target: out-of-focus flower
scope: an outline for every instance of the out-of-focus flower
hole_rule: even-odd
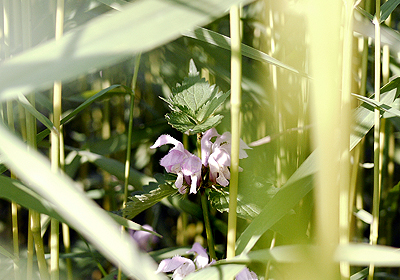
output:
[[[196,264],[197,268],[202,268],[208,265],[209,263],[209,258],[205,248],[204,248],[197,242],[193,244],[192,248],[188,251],[186,252],[192,252],[196,255],[194,260]]]
[[[175,185],[178,189],[181,194],[186,193],[186,185],[184,185],[184,180],[190,187],[190,193],[196,193],[201,179],[201,172],[202,164],[200,158],[192,154],[185,149],[184,148],[183,144],[169,135],[161,135],[151,147],[149,147],[153,149],[161,146],[167,144],[172,144],[175,146],[168,153],[168,154],[161,159],[160,164],[165,168],[167,172],[177,174],[178,176]]]
[[[237,280],[258,280],[258,278],[256,274],[252,271],[250,271],[246,266],[245,268],[241,270],[237,276],[234,278]]]
[[[156,273],[163,272],[170,272],[174,271],[173,276],[172,274],[172,279],[177,280],[183,279],[186,276],[197,269],[205,268],[209,263],[209,258],[205,250],[197,241],[187,253],[194,252],[195,256],[194,262],[187,258],[177,255],[170,259],[166,259],[160,262],[159,266]],[[211,263],[215,262],[213,260]]]
[[[135,240],[139,247],[140,248],[145,251],[149,251],[152,249],[152,245],[158,241],[158,237],[154,235],[147,231],[142,231],[144,230],[138,231],[130,230],[130,234],[134,240]],[[143,228],[147,230],[153,231],[153,228],[149,225],[145,224],[144,226],[143,224]]]
[[[165,272],[170,272],[174,271],[173,276],[172,274],[172,279],[176,280],[180,280],[192,272],[196,270],[195,265],[192,260],[189,259],[178,255],[170,259],[166,259],[161,261],[157,270],[156,273]]]
[[[224,187],[229,184],[230,174],[230,170],[227,168],[230,167],[231,161],[230,157],[231,149],[231,136],[230,132],[226,132],[221,135],[219,135],[215,128],[211,128],[204,133],[201,140],[201,150],[202,164],[210,169],[209,177],[212,182],[217,183]],[[240,139],[239,159],[246,158],[248,156],[245,149],[252,149],[246,145],[243,140]],[[212,140],[215,136],[216,138],[213,143]],[[243,171],[242,170],[239,166],[239,171]]]

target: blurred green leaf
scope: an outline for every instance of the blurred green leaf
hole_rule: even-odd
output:
[[[191,135],[203,132],[213,127],[214,127],[220,123],[223,117],[222,115],[218,115],[209,117],[206,121],[200,124],[195,124],[183,113],[178,112],[176,113],[169,113],[165,116],[169,124],[180,132]]]
[[[119,62],[138,52],[144,52],[162,45],[179,37],[183,31],[207,24],[216,18],[222,16],[227,13],[232,5],[240,3],[244,5],[252,1],[226,0],[209,0],[195,1],[185,0],[179,1],[145,0],[143,1],[135,1],[124,6],[123,12],[113,11],[100,16],[79,27],[67,33],[59,41],[52,40],[30,49],[3,62],[0,66],[0,100],[10,99],[20,93],[24,94],[51,87],[55,80],[67,81],[86,73],[92,70]]]
[[[1,158],[18,177],[25,182],[29,182],[29,186],[36,192],[52,204],[57,211],[66,221],[86,238],[106,257],[111,261],[119,264],[124,272],[132,278],[145,279],[166,279],[161,275],[157,275],[153,273],[157,266],[150,257],[139,250],[136,245],[127,234],[121,233],[120,228],[116,222],[102,209],[93,201],[87,198],[83,191],[77,187],[73,181],[66,174],[52,172],[49,161],[39,153],[33,150],[28,151],[27,146],[18,138],[2,125],[0,125],[0,152]],[[140,267],[131,265],[134,263],[141,263]]]
[[[212,280],[232,280],[244,267],[245,269],[245,265],[237,264],[227,264],[225,265],[215,265],[209,266],[197,271],[192,273],[185,277],[185,280],[205,280],[203,279]]]
[[[400,253],[399,248],[389,247],[390,246],[363,244],[359,243],[355,244],[340,245],[337,249],[335,256],[335,261],[347,262],[351,265],[360,266],[368,266],[373,263],[375,267],[396,267],[400,266]]]
[[[6,249],[0,245],[0,254],[1,254],[6,257],[12,260],[14,260],[15,259],[13,255]]]
[[[24,185],[20,181],[1,175],[0,176],[0,197],[7,200],[15,202],[20,205],[28,209],[32,209],[40,213],[43,213],[59,220],[64,221],[60,216],[54,209],[54,206],[52,205],[45,199]]]

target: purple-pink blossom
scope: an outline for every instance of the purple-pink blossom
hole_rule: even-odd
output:
[[[229,184],[230,174],[229,168],[231,164],[231,160],[230,156],[231,150],[231,136],[230,132],[226,132],[221,135],[217,132],[215,128],[211,128],[204,133],[201,140],[201,151],[202,163],[206,168],[208,165],[210,170],[209,175],[210,180],[214,183],[217,183],[225,187]],[[240,139],[239,159],[246,158],[248,156],[245,149],[252,149],[248,147],[242,139]],[[243,171],[242,170],[239,166],[239,171]],[[212,141],[213,137],[216,140]]]
[[[172,258],[163,260],[160,263],[156,272],[156,273],[165,272],[173,272],[172,279],[175,280],[181,280],[189,274],[195,271],[206,267],[215,263],[215,260],[212,260],[209,264],[209,258],[207,254],[206,249],[196,242],[192,247],[187,253],[194,253],[195,257],[194,262],[190,259],[177,255]],[[249,268],[245,268],[234,278],[237,280],[256,280],[258,279],[256,274],[248,269]]]
[[[139,230],[140,231],[133,230],[129,230],[129,232],[132,237],[136,242],[138,244],[139,248],[145,251],[149,251],[152,249],[152,245],[153,245],[158,241],[158,237],[147,231]],[[150,231],[153,231],[153,228],[149,225],[145,224],[144,226],[143,224],[143,228]]]
[[[151,147],[149,147],[153,149],[161,146],[167,144],[172,144],[175,146],[168,153],[168,154],[161,159],[160,164],[162,166],[166,169],[167,172],[177,174],[178,176],[175,185],[178,189],[180,193],[186,193],[186,185],[184,184],[184,180],[190,187],[190,193],[196,193],[201,179],[201,172],[202,164],[200,158],[192,154],[185,149],[182,143],[175,139],[169,135],[161,135]]]

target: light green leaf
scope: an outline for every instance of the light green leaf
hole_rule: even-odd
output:
[[[379,245],[362,244],[358,243],[359,244],[354,244],[340,245],[337,249],[335,255],[335,260],[339,262],[340,261],[347,262],[351,265],[360,266],[367,266],[371,264],[377,267],[396,267],[400,266],[400,252],[398,248],[391,247],[387,246]]]
[[[55,80],[66,81],[92,70],[117,63],[139,52],[144,52],[165,44],[181,36],[181,32],[206,24],[228,12],[231,6],[240,3],[244,5],[252,1],[226,0],[209,0],[195,1],[187,0],[179,1],[146,0],[142,1],[135,1],[125,6],[122,12],[114,11],[102,15],[66,34],[59,41],[51,40],[4,61],[0,66],[0,101],[16,97],[20,93],[25,94],[37,90],[51,87]]]
[[[6,257],[12,260],[14,260],[15,259],[13,255],[6,249],[0,245],[0,254],[1,254]]]
[[[114,263],[119,264],[124,272],[130,277],[140,279],[166,279],[161,275],[157,275],[153,273],[157,266],[150,257],[139,250],[136,245],[127,234],[121,233],[120,226],[93,201],[87,198],[84,192],[76,186],[74,182],[67,176],[62,173],[57,174],[51,171],[50,164],[48,160],[41,154],[33,150],[28,151],[28,147],[18,138],[2,125],[0,125],[0,157],[18,177],[27,182],[32,189],[52,204],[57,211],[67,222],[84,236],[88,240],[107,258]],[[140,263],[140,266],[134,266],[135,263]]]
[[[385,21],[399,4],[400,4],[400,0],[388,0],[381,6],[380,15],[380,21],[381,23]]]
[[[97,0],[97,1],[102,3],[116,10],[121,11],[122,11],[125,5],[129,3],[129,2],[122,0]]]

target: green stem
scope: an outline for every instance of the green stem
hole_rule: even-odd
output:
[[[133,119],[134,105],[135,101],[134,98],[135,90],[137,79],[141,56],[141,53],[136,55],[136,59],[135,64],[134,73],[132,81],[132,93],[130,97],[130,107],[129,122],[128,129],[127,150],[125,166],[125,170],[124,191],[123,204],[122,208],[125,209],[128,198],[128,184],[130,173],[130,164],[132,139],[133,123]],[[116,279],[121,280],[122,276],[122,271],[120,265],[118,268],[118,275]],[[126,230],[121,225],[121,234]]]
[[[370,245],[376,245],[378,238],[379,216],[380,194],[381,190],[380,169],[380,124],[380,113],[379,109],[375,109],[374,141],[374,179],[373,202],[372,214],[373,216],[373,221],[370,228]],[[381,58],[380,31],[380,1],[376,1],[376,10],[374,22],[375,26],[375,86],[375,100],[380,102],[380,92]],[[368,279],[371,280],[373,279],[374,271],[374,266],[372,263],[369,267],[369,272]]]
[[[238,177],[239,159],[240,129],[240,117],[241,95],[241,73],[242,69],[241,58],[241,47],[240,24],[240,10],[238,6],[233,6],[230,11],[231,37],[231,101],[230,99],[231,107],[231,163],[230,170],[231,174],[229,192],[229,208],[228,223],[227,246],[227,259],[235,257],[236,234],[237,220],[236,208],[237,209]]]
[[[215,250],[215,246],[211,227],[209,215],[209,211],[207,197],[204,190],[201,193],[201,201],[203,213],[203,217],[205,228],[206,228],[207,242],[209,253],[211,259],[217,260]]]

